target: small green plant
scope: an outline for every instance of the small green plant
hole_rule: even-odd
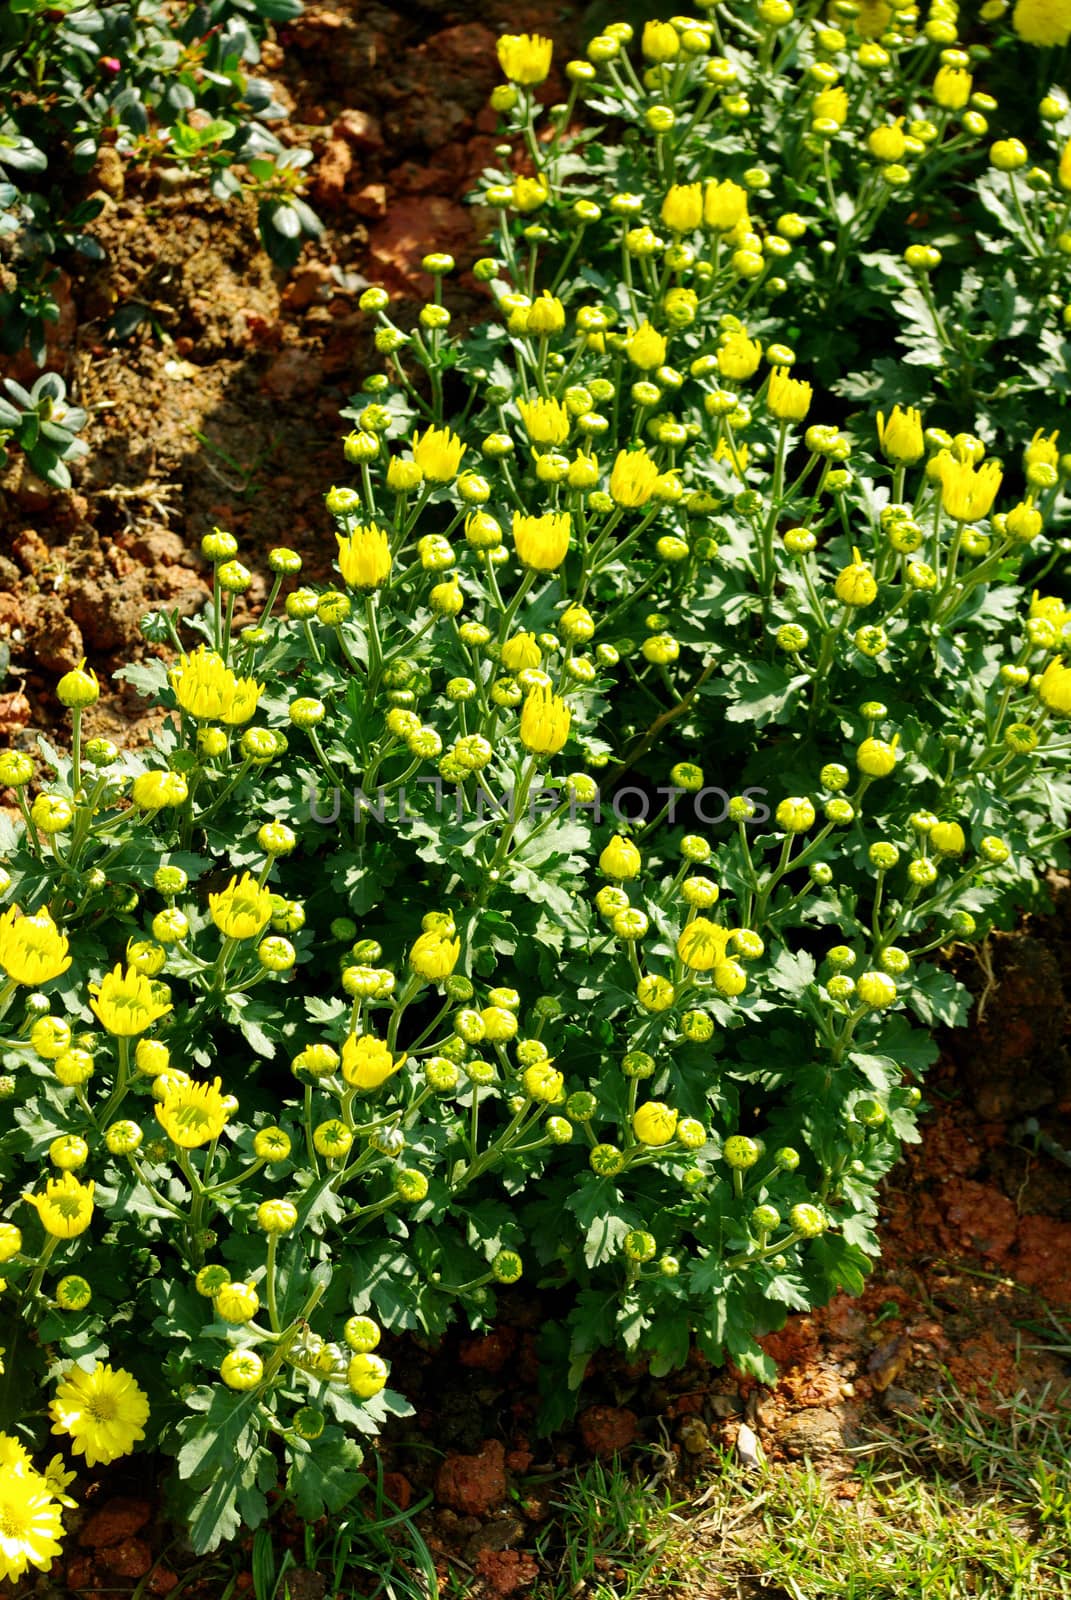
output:
[[[7,464],[9,444],[20,448],[33,470],[45,481],[57,488],[69,488],[71,479],[67,463],[84,455],[88,447],[76,436],[87,422],[87,414],[82,408],[69,405],[66,400],[66,386],[58,373],[46,373],[38,377],[29,392],[11,378],[2,381],[9,398],[0,398],[0,469]]]
[[[319,220],[301,197],[301,173],[312,153],[286,147],[271,133],[271,123],[284,115],[267,82],[254,74],[264,25],[298,16],[302,0],[211,0],[174,7],[157,0],[140,0],[133,6],[109,0],[12,0],[0,12],[0,350],[13,353],[26,343],[37,362],[45,360],[44,328],[60,314],[52,293],[57,262],[71,253],[99,261],[103,250],[88,228],[103,206],[101,200],[70,201],[68,192],[92,167],[103,144],[113,145],[127,161],[173,164],[204,180],[218,199],[249,195],[256,201],[262,243],[276,264],[292,266],[305,239],[320,232]],[[128,315],[122,325],[128,333],[137,322]]]

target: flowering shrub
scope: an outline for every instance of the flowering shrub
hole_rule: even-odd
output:
[[[73,253],[94,262],[104,255],[88,227],[104,207],[99,197],[70,199],[64,181],[90,173],[102,146],[113,145],[131,163],[176,165],[208,182],[215,197],[229,200],[245,192],[256,199],[261,240],[274,261],[287,267],[295,262],[304,237],[320,232],[320,222],[301,197],[301,170],[311,159],[311,151],[286,148],[270,131],[270,122],[285,115],[266,82],[249,72],[258,63],[264,23],[298,16],[302,0],[207,0],[177,8],[155,0],[141,0],[133,7],[110,0],[12,0],[0,10],[0,351],[15,352],[26,342],[36,362],[45,361],[44,325],[60,316],[52,291],[58,259]],[[120,307],[114,326],[125,336],[145,315],[143,306]]]
[[[59,683],[71,713],[71,754],[0,755],[25,825],[10,837],[0,964],[6,974],[6,1133],[0,1141],[7,1332],[24,1388],[4,1423],[40,1443],[49,1420],[87,1459],[110,1460],[144,1436],[178,1457],[176,1497],[200,1549],[256,1521],[279,1478],[309,1518],[345,1503],[359,1482],[360,1440],[406,1406],[380,1353],[382,1329],[437,1335],[458,1315],[484,1326],[520,1278],[559,1295],[542,1340],[548,1425],[570,1407],[593,1353],[614,1343],[661,1373],[701,1349],[770,1376],[758,1336],[840,1288],[855,1291],[874,1253],[877,1184],[914,1133],[934,1024],[965,1019],[967,997],[936,953],[976,936],[1033,895],[1037,870],[1058,857],[1071,795],[1066,777],[1069,615],[1060,597],[1034,591],[1038,552],[1066,509],[1067,465],[1050,415],[1062,373],[1057,284],[1068,188],[1066,101],[1048,95],[1038,173],[1017,205],[1013,170],[979,176],[1008,229],[977,252],[999,301],[1016,227],[1034,232],[1029,315],[1048,330],[1041,378],[995,400],[1006,433],[945,366],[880,356],[830,394],[795,349],[849,336],[834,324],[843,277],[873,256],[871,321],[899,330],[898,306],[949,322],[937,260],[958,253],[973,228],[931,202],[939,246],[914,238],[890,319],[885,284],[899,270],[890,207],[967,149],[944,107],[927,123],[940,73],[963,73],[952,6],[933,5],[917,31],[914,11],[836,4],[837,24],[796,18],[781,0],[596,38],[545,119],[533,93],[552,65],[548,41],[517,35],[500,43],[507,81],[494,97],[521,152],[481,199],[498,214],[495,254],[480,260],[494,312],[459,337],[441,286],[454,262],[435,253],[424,262],[435,291],[410,333],[393,321],[387,294],[369,289],[386,369],[364,383],[343,449],[353,482],[326,495],[336,525],[339,584],[301,586],[299,557],[268,555],[274,582],[255,625],[234,629],[251,578],[229,533],[208,533],[202,548],[215,569],[214,600],[181,638],[168,614],[145,619],[169,659],[126,668],[126,677],[164,709],[152,747],[135,755],[82,735],[98,682],[84,666]],[[624,128],[613,146],[572,127],[577,101]]]

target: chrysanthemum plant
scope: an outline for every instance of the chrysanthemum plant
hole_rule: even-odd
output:
[[[1022,426],[991,455],[985,414],[920,416],[917,387],[856,413],[804,374],[794,348],[837,335],[839,279],[920,174],[968,153],[939,99],[931,136],[920,133],[956,31],[949,6],[860,40],[857,7],[816,22],[768,2],[728,14],[610,30],[569,66],[570,104],[542,113],[534,91],[551,69],[549,43],[519,35],[500,44],[515,168],[489,179],[481,199],[499,214],[493,255],[475,264],[493,306],[485,326],[456,337],[442,291],[453,261],[426,257],[434,293],[406,334],[379,289],[365,293],[387,369],[366,379],[343,450],[353,480],[326,495],[338,536],[338,584],[302,587],[295,553],[271,551],[272,590],[253,624],[233,625],[252,578],[226,531],[206,535],[214,602],[186,633],[161,613],[144,630],[170,652],[125,674],[165,710],[152,747],[133,755],[81,729],[99,685],[84,667],[58,685],[72,718],[71,754],[0,756],[25,822],[11,834],[0,942],[7,1012],[2,1160],[7,1339],[38,1386],[6,1424],[42,1448],[47,1427],[99,1463],[145,1438],[178,1455],[177,1493],[200,1549],[259,1519],[280,1480],[306,1517],[342,1505],[360,1485],[360,1443],[406,1402],[389,1388],[380,1331],[438,1336],[456,1316],[484,1328],[512,1295],[541,1292],[547,1424],[566,1414],[595,1352],[615,1344],[664,1373],[691,1349],[770,1377],[759,1337],[839,1289],[858,1290],[875,1252],[876,1187],[914,1131],[935,1024],[964,1021],[968,997],[939,957],[1033,898],[1038,871],[1060,856],[1067,818],[1068,612],[1030,579],[1054,559],[1066,470],[1045,394],[1018,393]],[[840,135],[884,125],[889,104],[904,109],[906,185]],[[1051,242],[1066,221],[1066,145],[1029,192],[1035,236]],[[576,129],[580,98],[627,128],[618,147]],[[1045,244],[1031,314],[1050,314],[1058,252]],[[933,280],[909,260],[904,291],[943,317]],[[877,360],[873,387],[932,369]],[[960,248],[938,212],[940,250]]]

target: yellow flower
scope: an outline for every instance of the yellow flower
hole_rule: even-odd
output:
[[[263,687],[251,678],[237,678],[219,654],[202,645],[196,651],[179,657],[169,672],[169,681],[181,708],[197,720],[218,721],[230,726],[239,725],[249,720],[255,713]]]
[[[853,562],[841,570],[836,578],[835,589],[836,597],[846,606],[863,608],[872,604],[877,594],[877,584],[869,564],[862,560],[858,549],[853,549]]]
[[[513,205],[519,212],[526,213],[537,210],[549,200],[549,190],[546,180],[541,177],[529,177],[521,176],[516,179],[513,185]]]
[[[1071,35],[1071,0],[1018,0],[1012,16],[1012,28],[1027,43],[1042,47],[1066,45]]]
[[[570,417],[565,407],[558,400],[547,398],[538,398],[531,401],[521,400],[517,402],[521,417],[532,443],[555,446],[564,443],[570,430]]]
[[[645,320],[638,328],[630,333],[625,344],[625,352],[632,363],[642,370],[651,370],[664,364],[666,355],[666,339],[653,326],[649,321]]]
[[[223,1320],[236,1325],[242,1325],[251,1321],[259,1309],[260,1303],[259,1295],[254,1285],[250,1283],[232,1283],[223,1286],[214,1298],[214,1307],[217,1313]]]
[[[371,591],[385,583],[391,571],[392,560],[387,533],[374,522],[358,526],[348,538],[337,534],[339,570],[346,584],[353,588]]]
[[[183,1149],[197,1149],[220,1137],[229,1118],[228,1099],[221,1093],[221,1080],[217,1077],[210,1083],[170,1082],[165,1085],[161,1098],[155,1107],[156,1117],[172,1142]]]
[[[689,969],[700,972],[709,971],[725,960],[729,934],[729,930],[703,917],[695,917],[682,931],[677,942],[677,954]]]
[[[1071,139],[1068,139],[1063,148],[1060,158],[1057,175],[1057,182],[1064,191],[1071,191]]]
[[[188,786],[182,774],[168,770],[152,770],[138,775],[133,782],[130,794],[134,804],[148,811],[180,806],[185,802],[188,794]]]
[[[745,330],[739,329],[729,335],[716,353],[717,364],[722,377],[734,380],[745,380],[753,376],[758,367],[762,353],[762,344],[756,339],[750,339]]]
[[[514,512],[512,525],[514,544],[518,557],[524,565],[535,571],[550,572],[560,567],[568,552],[571,534],[571,515],[567,513],[551,513],[535,516]]]
[[[801,421],[806,417],[813,395],[812,385],[804,381],[791,378],[787,367],[776,367],[771,372],[767,396],[767,406],[772,415],[780,420]]]
[[[958,460],[949,450],[941,450],[935,459],[941,487],[942,504],[946,513],[955,520],[966,522],[987,516],[991,510],[1003,476],[1000,466],[994,461],[986,462],[976,467],[973,462]]]
[[[0,1477],[0,1581],[13,1581],[20,1578],[30,1565],[45,1573],[62,1551],[61,1540],[63,1532],[60,1507],[49,1492],[48,1486],[39,1474],[26,1466],[6,1466]]]
[[[661,208],[661,221],[676,233],[692,232],[700,226],[703,220],[703,187],[700,182],[671,186],[666,195]]]
[[[371,1035],[351,1035],[345,1041],[342,1048],[342,1076],[351,1087],[370,1092],[380,1086],[402,1066],[403,1057],[395,1059],[385,1043]]]
[[[86,1465],[107,1464],[131,1452],[136,1442],[144,1438],[149,1409],[148,1399],[130,1373],[98,1362],[90,1372],[73,1366],[60,1384],[50,1407],[54,1434],[70,1436],[74,1453],[84,1455]]]
[[[541,34],[503,35],[497,42],[497,53],[500,66],[506,78],[514,83],[527,86],[537,85],[543,82],[549,74],[553,50],[553,41]]]
[[[47,908],[24,916],[12,905],[0,918],[0,964],[10,979],[29,988],[36,988],[61,975],[71,965],[67,937],[60,932]]]
[[[632,841],[620,835],[614,834],[599,856],[599,867],[604,876],[620,881],[627,880],[637,876],[641,870],[642,860],[639,849]]]
[[[58,1179],[47,1179],[44,1194],[24,1193],[23,1198],[36,1208],[42,1225],[47,1233],[56,1238],[71,1238],[79,1236],[89,1227],[94,1211],[94,1182],[82,1183],[70,1172],[64,1172]]]
[[[393,456],[388,464],[386,477],[387,487],[397,494],[407,493],[419,487],[424,476],[416,462],[401,457]]]
[[[859,13],[854,19],[854,28],[858,35],[865,38],[876,38],[886,31],[894,10],[888,0],[857,0],[859,7]]]
[[[250,873],[246,871],[240,879],[233,877],[225,890],[209,895],[210,914],[216,927],[228,938],[247,939],[259,935],[270,920],[272,912],[271,895],[267,889],[260,886]]]
[[[1067,716],[1071,715],[1071,668],[1065,667],[1061,658],[1054,658],[1047,666],[1038,686],[1038,696],[1046,707],[1060,715]]]
[[[69,1509],[74,1509],[78,1502],[66,1494],[67,1488],[76,1476],[76,1472],[66,1470],[64,1460],[60,1454],[55,1454],[41,1471],[41,1476],[50,1492],[61,1505]]]
[[[968,103],[974,82],[971,73],[963,69],[946,66],[942,66],[936,74],[932,88],[933,96],[936,104],[944,109],[955,111],[962,110]]]
[[[728,233],[741,224],[746,226],[748,193],[743,187],[729,180],[711,180],[706,183],[704,194],[704,221],[707,226],[719,232]]]
[[[554,1069],[550,1061],[543,1061],[526,1068],[522,1079],[526,1093],[531,1099],[547,1104],[558,1104],[565,1098],[563,1073]]]
[[[422,435],[414,434],[412,445],[413,459],[420,468],[425,478],[431,481],[444,483],[452,481],[457,475],[467,447],[449,428],[437,428],[431,425]]]
[[[877,428],[880,445],[887,459],[897,466],[908,466],[921,459],[925,452],[921,413],[914,407],[901,408],[897,403],[886,422],[883,413],[877,412]]]
[[[738,466],[741,473],[746,469],[749,455],[749,447],[745,444],[737,442],[735,448],[735,460],[733,451],[726,438],[719,438],[718,442],[713,454],[713,461],[727,460],[736,472]]]
[[[952,821],[939,821],[930,828],[928,837],[933,848],[940,854],[954,857],[963,854],[966,847],[966,839],[962,825]]]
[[[906,140],[903,130],[904,117],[898,117],[893,123],[883,125],[872,130],[866,139],[869,152],[876,160],[886,163],[895,163],[900,161],[906,149]]]
[[[28,1473],[34,1472],[31,1456],[22,1443],[16,1438],[5,1433],[0,1433],[0,1469],[7,1471],[13,1469]]]
[[[1056,467],[1059,461],[1059,451],[1057,447],[1058,430],[1054,430],[1050,435],[1045,435],[1043,429],[1039,428],[1035,432],[1025,449],[1023,459],[1026,468],[1043,463]]]
[[[1051,622],[1056,629],[1061,632],[1071,618],[1071,613],[1060,598],[1055,596],[1041,596],[1036,589],[1033,593],[1028,615],[1032,618],[1041,617]]]
[[[824,121],[834,123],[838,128],[843,126],[847,118],[849,110],[848,96],[844,88],[840,85],[822,90],[812,102],[811,111],[812,121]]]
[[[156,998],[152,981],[149,977],[128,966],[125,971],[119,963],[99,983],[90,985],[91,1007],[104,1028],[114,1036],[130,1038],[145,1032],[153,1023],[172,1009],[170,1003],[163,1003]]]
[[[571,725],[571,714],[564,700],[546,688],[537,686],[525,699],[520,718],[520,740],[531,754],[552,755],[560,751],[568,739]]]
[[[561,300],[545,288],[526,312],[526,332],[530,335],[548,335],[563,331],[565,324],[565,309]]]
[[[409,962],[414,971],[429,981],[438,981],[452,974],[459,958],[461,946],[460,938],[456,937],[452,923],[448,927],[434,928],[421,934],[415,941],[409,953]]]
[[[652,1101],[640,1106],[635,1113],[632,1120],[634,1134],[641,1143],[650,1146],[663,1146],[673,1139],[676,1131],[679,1114],[663,1103]]]
[[[642,53],[647,59],[657,63],[663,63],[675,59],[679,53],[680,41],[676,30],[670,23],[651,20],[645,23],[641,45]]]
[[[501,663],[508,671],[516,673],[525,668],[539,667],[542,659],[542,652],[535,635],[529,632],[520,632],[506,641],[501,650]]]
[[[637,450],[623,450],[618,453],[612,469],[609,484],[609,494],[618,506],[637,508],[645,505],[650,499],[659,475],[658,467],[645,450],[641,448]]]

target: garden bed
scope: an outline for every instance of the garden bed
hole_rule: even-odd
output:
[[[125,168],[106,147],[84,186],[106,202],[92,228],[106,261],[60,279],[61,320],[49,336],[49,362],[88,413],[86,460],[69,491],[49,489],[17,455],[0,480],[0,645],[10,661],[0,688],[0,735],[16,749],[35,752],[40,731],[69,749],[69,714],[56,700],[56,681],[88,658],[104,691],[82,718],[82,733],[137,750],[161,723],[161,712],[111,672],[133,660],[174,655],[141,633],[146,611],[195,616],[212,596],[213,565],[199,547],[213,527],[232,531],[254,574],[232,613],[235,630],[255,621],[269,590],[264,557],[280,544],[301,555],[303,583],[332,584],[336,548],[324,487],[354,470],[342,462],[343,409],[374,366],[374,319],[357,302],[370,283],[389,290],[396,323],[409,330],[433,285],[419,263],[430,249],[456,258],[444,297],[462,328],[486,319],[490,292],[472,273],[490,217],[466,199],[495,156],[499,118],[487,98],[501,76],[494,43],[504,28],[553,34],[560,63],[593,31],[587,16],[538,2],[518,12],[496,1],[478,6],[317,4],[281,27],[264,48],[264,70],[289,113],[276,135],[314,150],[308,194],[326,226],[289,274],[272,269],[257,241],[255,207],[214,201],[204,188]],[[552,1582],[561,1553],[555,1525],[575,1472],[614,1456],[652,1488],[698,1501],[729,1459],[747,1471],[757,1448],[772,1464],[814,1461],[831,1495],[849,1502],[860,1492],[859,1460],[878,1438],[905,1439],[945,1396],[965,1394],[988,1416],[1014,1396],[1067,1408],[1071,1383],[1066,1327],[1071,1308],[1070,889],[1055,871],[1047,880],[1053,904],[977,944],[948,943],[938,959],[974,996],[967,1027],[940,1030],[941,1060],[926,1075],[921,1138],[879,1188],[879,1260],[858,1297],[841,1294],[757,1341],[780,1373],[775,1384],[693,1352],[681,1369],[652,1378],[645,1362],[601,1351],[592,1358],[575,1419],[541,1433],[538,1337],[565,1317],[568,1299],[527,1284],[503,1291],[490,1332],[451,1327],[442,1341],[387,1333],[381,1351],[415,1415],[390,1421],[364,1461],[370,1483],[355,1503],[383,1560],[396,1544],[401,1577],[420,1593],[423,1550],[444,1584],[463,1583],[492,1600]],[[48,1577],[11,1586],[10,1594],[265,1595],[267,1563],[287,1557],[290,1600],[331,1600],[328,1521],[305,1523],[274,1496],[268,1535],[244,1536],[210,1557],[194,1555],[155,1484],[165,1459],[142,1454],[79,1475],[64,1556]],[[765,1593],[758,1574],[736,1565],[700,1588],[705,1600]],[[133,333],[115,339],[108,321],[125,307],[142,308]],[[557,69],[539,96],[548,104],[564,98],[570,85]],[[0,376],[33,377],[26,355],[0,360]]]

